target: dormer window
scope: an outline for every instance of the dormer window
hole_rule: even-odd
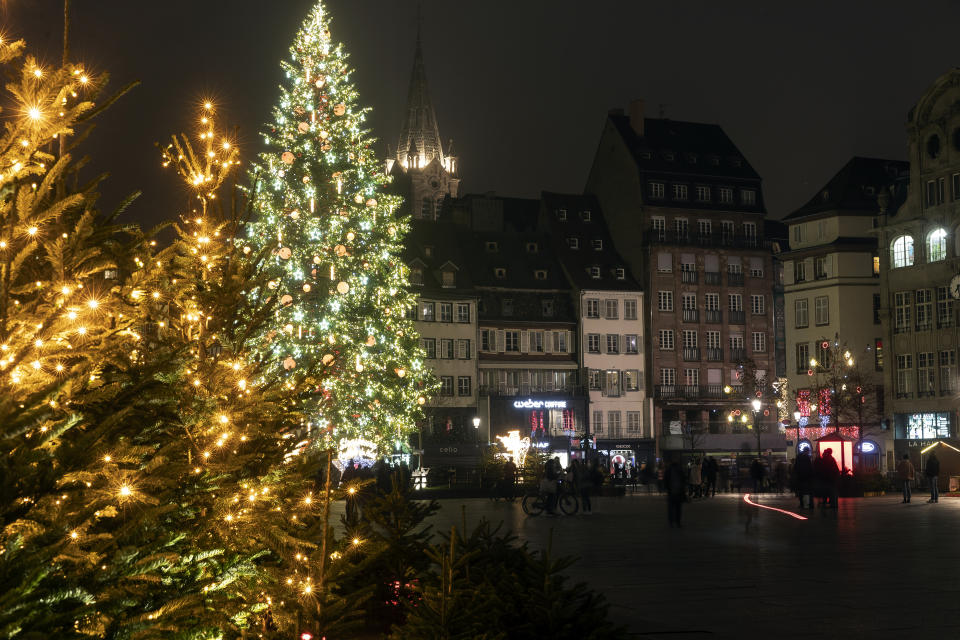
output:
[[[545,318],[554,316],[554,301],[551,299],[546,299],[541,301],[542,307],[542,314]]]
[[[567,237],[567,243],[570,248],[575,250],[579,249],[579,237]]]
[[[710,161],[711,165],[715,166],[719,166],[720,162],[720,160],[718,156],[711,156]]]
[[[410,276],[409,280],[411,285],[423,285],[423,269],[419,267],[413,267],[410,271]]]
[[[424,249],[424,253],[425,257],[432,258],[433,256],[433,247],[431,246],[425,246]]]
[[[641,153],[640,151],[640,156],[642,159],[649,160],[653,157],[650,151],[642,151]]]
[[[675,157],[674,153],[670,152],[665,152],[663,155],[664,159],[671,162],[674,161]]]
[[[547,274],[548,274],[547,270],[535,270],[534,272],[534,276],[536,280],[546,280],[547,278]]]
[[[497,279],[505,279],[507,274],[507,269],[502,267],[498,267],[494,269],[494,274]]]
[[[590,276],[594,279],[600,279],[601,275],[601,271],[599,266],[591,266],[588,270]]]
[[[581,219],[585,222],[590,222],[592,218],[592,214],[590,210],[585,210],[580,212]]]
[[[526,251],[529,253],[537,253],[538,251],[538,244],[535,242],[530,242],[526,243]]]
[[[602,251],[603,249],[603,240],[601,239],[593,239],[592,242],[592,246],[595,251]]]
[[[730,160],[731,164],[736,167],[741,167],[742,165],[742,159],[738,157],[731,157]]]
[[[556,213],[557,213],[557,216],[558,220],[562,221],[566,221],[567,219],[567,210],[565,209],[558,209]]]
[[[514,314],[514,310],[513,299],[509,298],[506,298],[502,300],[501,306],[502,314],[504,316],[511,316]]]
[[[441,281],[442,287],[447,288],[451,288],[455,287],[455,272],[452,270],[445,270],[441,272]]]
[[[686,161],[691,164],[696,164],[698,159],[696,154],[693,153],[689,153],[685,155]]]
[[[485,244],[485,248],[486,252],[491,253],[498,253],[498,243],[495,241],[487,241]]]
[[[614,271],[616,279],[620,280],[624,280],[625,278],[625,269],[621,267],[622,268],[616,268]]]

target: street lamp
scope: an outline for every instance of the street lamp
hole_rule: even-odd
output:
[[[475,431],[475,441],[479,443],[479,427],[482,420],[476,415],[472,420]]]
[[[802,414],[799,410],[793,411],[793,416],[795,421],[796,431],[797,433],[795,445],[797,451],[799,451],[799,433],[800,425],[799,421]]]
[[[761,455],[761,449],[760,426],[758,422],[758,417],[761,406],[761,402],[759,398],[755,398],[751,401],[751,405],[753,414],[753,427],[756,433],[758,449],[758,459]]]

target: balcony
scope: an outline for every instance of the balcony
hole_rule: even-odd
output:
[[[728,323],[731,324],[738,324],[742,325],[745,324],[745,315],[743,310],[729,310]]]
[[[700,349],[696,347],[683,347],[683,360],[689,362],[700,361]]]
[[[695,323],[699,322],[699,311],[696,309],[682,309],[682,321],[685,322]]]
[[[706,360],[710,362],[723,362],[723,348],[709,348],[709,346],[706,350]]]
[[[704,272],[704,281],[706,285],[714,285],[718,286],[721,285],[721,276],[720,272]]]
[[[651,244],[678,245],[694,245],[707,247],[728,248],[754,248],[769,247],[770,243],[765,241],[761,242],[756,236],[737,236],[722,232],[716,233],[691,234],[689,230],[662,230],[648,227],[644,235],[646,241]]]
[[[712,324],[721,324],[723,321],[723,314],[721,310],[709,310],[705,310],[706,322]]]
[[[689,284],[698,284],[698,272],[691,270],[681,270],[681,276],[682,283]]]
[[[742,386],[733,387],[730,394],[724,393],[724,385],[709,384],[707,385],[659,385],[654,388],[654,393],[656,398],[668,400],[674,399],[679,400],[718,400],[731,399],[739,401],[742,394]]]
[[[730,362],[742,362],[746,360],[745,348],[741,347],[737,348],[730,348]]]
[[[744,278],[743,273],[737,273],[727,272],[727,278],[728,286],[736,287],[740,287],[744,286]]]

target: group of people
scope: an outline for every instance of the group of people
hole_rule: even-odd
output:
[[[847,471],[842,469],[833,455],[832,448],[826,448],[821,455],[813,458],[809,449],[800,452],[792,468],[793,486],[801,508],[814,508],[815,499],[819,498],[821,507],[837,508],[838,502],[839,486],[841,475]]]

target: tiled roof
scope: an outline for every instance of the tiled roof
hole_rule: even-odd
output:
[[[853,157],[844,167],[840,169],[818,193],[802,207],[786,216],[783,220],[795,220],[829,211],[840,213],[867,215],[878,213],[877,195],[896,181],[897,178],[909,172],[909,162],[875,158]]]

